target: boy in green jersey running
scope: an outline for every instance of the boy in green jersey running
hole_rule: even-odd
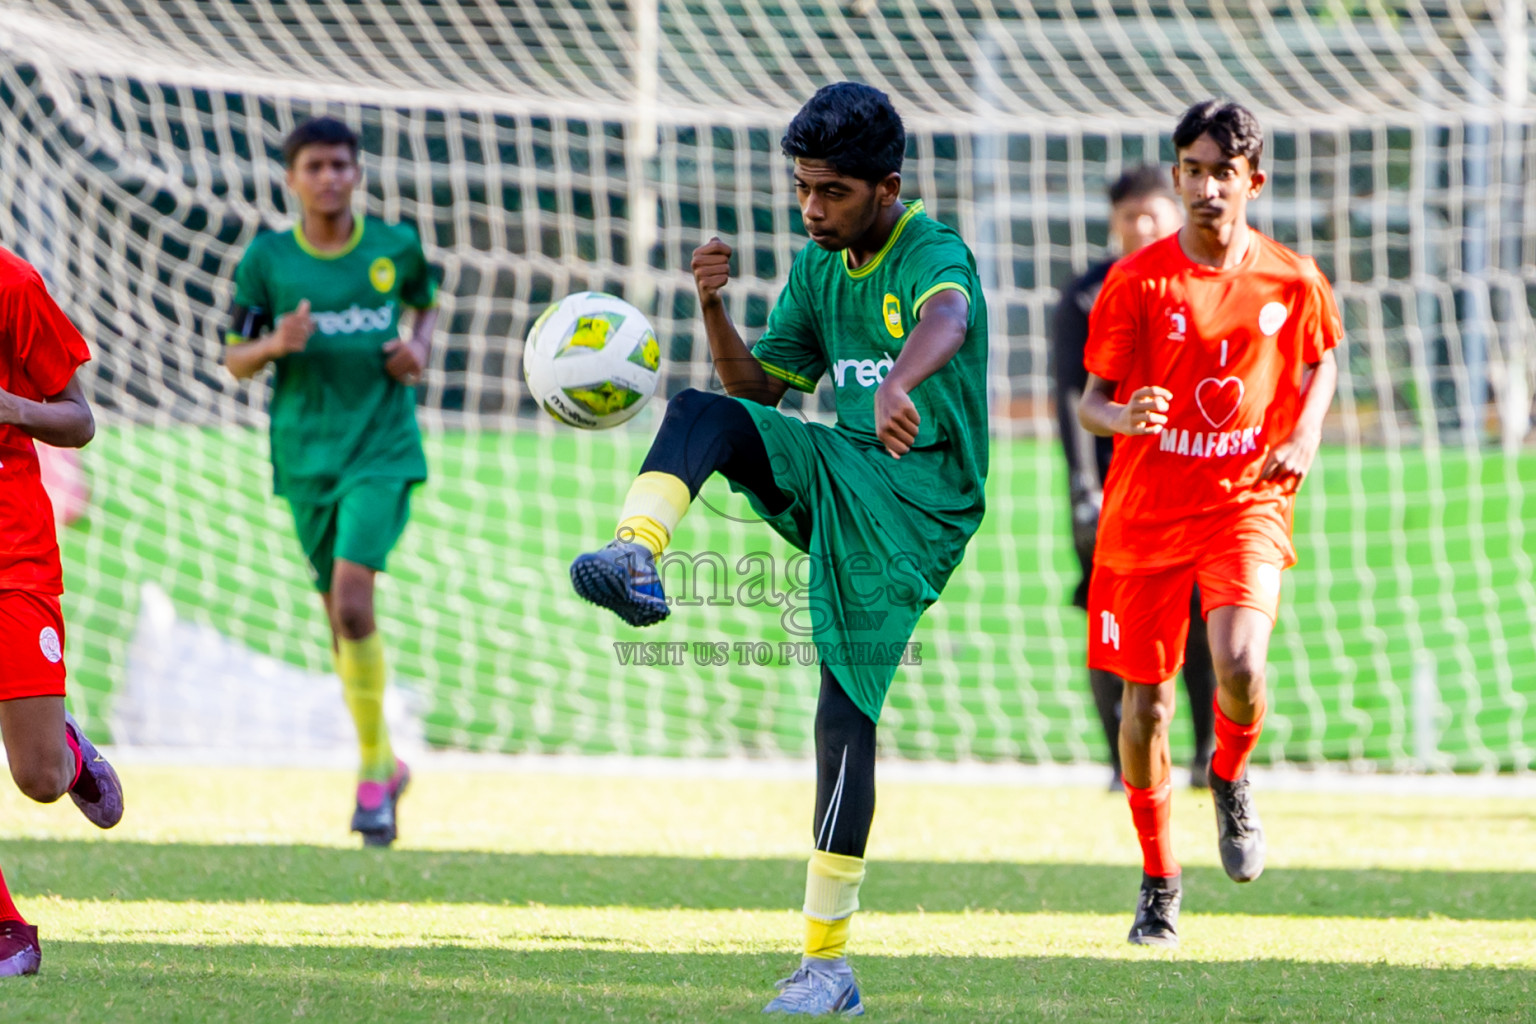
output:
[[[670,613],[655,563],[709,474],[719,472],[777,532],[809,557],[809,627],[822,664],[816,720],[817,798],[804,908],[807,930],[803,961],[766,1008],[769,1012],[857,1015],[864,1009],[844,952],[864,873],[865,847],[873,816],[876,720],[916,622],[942,590],[982,519],[988,455],[986,387],[987,313],[972,254],[955,232],[924,215],[922,202],[899,199],[905,131],[886,95],[868,86],[842,82],[821,89],[794,118],[780,146],[794,161],[795,186],[811,243],[800,251],[758,342],[749,350],[729,319],[719,291],[728,283],[731,250],[717,238],[694,252],[692,268],[715,366],[729,397],[687,389],[675,396],[620,515],[614,542],[573,562],[572,580],[578,594],[639,626],[658,622]],[[789,387],[811,393],[825,374],[832,379],[837,425],[808,424],[775,408]]]
[[[236,269],[235,307],[224,362],[237,379],[249,378],[271,363],[275,371],[270,412],[274,491],[289,501],[299,537],[332,628],[335,664],[360,739],[361,769],[352,826],[368,845],[387,846],[396,839],[396,804],[410,777],[407,767],[392,752],[384,716],[385,659],[374,616],[374,578],[407,524],[411,490],[428,476],[415,414],[415,388],[425,366],[436,315],[436,287],[417,235],[411,228],[353,214],[350,197],[361,179],[357,136],[343,122],[325,116],[300,124],[283,144],[288,184],[298,199],[303,216],[291,231],[258,234]],[[407,309],[416,312],[409,341],[401,337],[401,316]]]

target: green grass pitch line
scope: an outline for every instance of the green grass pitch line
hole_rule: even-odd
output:
[[[752,1020],[797,959],[812,787],[790,782],[591,778],[422,771],[401,810],[403,841],[392,851],[360,850],[346,833],[352,781],[345,773],[125,767],[129,814],[113,833],[96,832],[67,805],[39,806],[0,786],[0,862],[24,912],[42,929],[43,974],[0,984],[7,1021],[37,1022],[522,1021],[537,1022]],[[1180,951],[1146,951],[1125,942],[1140,873],[1123,798],[1087,790],[884,784],[851,951],[872,1017],[886,1021],[1225,1021],[1526,1022],[1536,989],[1536,801],[1258,793],[1270,840],[1270,868],[1255,884],[1233,886],[1218,867],[1210,805],[1204,794],[1176,793],[1173,823],[1187,887]]]

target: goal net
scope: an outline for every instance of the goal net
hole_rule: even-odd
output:
[[[1351,0],[1169,4],[693,0],[561,4],[538,0],[0,0],[0,241],[38,266],[96,354],[82,375],[103,427],[82,458],[89,508],[63,531],[73,700],[130,742],[172,742],[221,722],[267,720],[277,744],[299,716],[326,717],[327,632],[281,501],[271,497],[265,424],[268,383],[236,384],[219,365],[232,268],[257,231],[293,222],[278,145],[298,119],[329,111],[361,129],[367,212],[416,224],[442,277],[443,317],[419,406],[432,471],[378,597],[394,678],[429,745],[476,750],[684,755],[800,755],[808,750],[817,671],[804,663],[793,614],[805,601],[791,552],[723,487],[710,485],[677,537],[693,579],[667,626],[640,633],[580,603],[568,589],[568,560],[604,541],[664,405],[659,399],[626,428],[595,434],[563,428],[533,407],[521,382],[521,337],[545,304],[575,289],[615,291],[651,315],[664,354],[664,391],[715,387],[687,267],[692,247],[719,233],[738,253],[729,308],[753,337],[804,238],[778,136],[817,85],[854,77],[891,93],[912,136],[904,189],[972,243],[989,291],[994,445],[987,520],[943,598],[917,630],[920,662],[901,669],[880,730],[885,752],[910,758],[1077,761],[1104,757],[1084,670],[1085,620],[1068,602],[1076,580],[1049,386],[1047,321],[1060,287],[1107,249],[1105,182],[1133,163],[1171,158],[1168,130],[1189,101],[1218,94],[1249,104],[1267,127],[1269,185],[1253,212],[1261,230],[1316,259],[1335,284],[1349,331],[1324,452],[1297,510],[1297,550],[1271,655],[1272,712],[1259,759],[1465,770],[1532,767],[1536,652],[1531,536],[1532,305],[1536,251],[1528,16],[1522,2]],[[773,588],[750,594],[741,557],[758,552],[777,570]],[[826,387],[789,409],[812,420],[830,414]]]

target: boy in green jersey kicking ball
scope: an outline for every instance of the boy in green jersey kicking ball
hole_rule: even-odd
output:
[[[414,385],[423,373],[436,316],[436,287],[418,237],[411,228],[352,214],[351,195],[361,179],[357,136],[339,120],[322,116],[298,126],[284,143],[287,183],[300,202],[302,217],[291,231],[260,234],[250,245],[235,272],[236,296],[224,362],[237,379],[249,378],[271,363],[275,369],[270,414],[275,493],[286,498],[332,629],[335,664],[358,733],[362,765],[352,826],[368,845],[387,846],[396,838],[396,804],[410,777],[406,765],[393,755],[384,716],[385,658],[374,615],[374,578],[407,524],[411,490],[428,476],[416,420]],[[406,309],[416,311],[409,341],[401,337],[401,317]]]
[[[729,280],[730,249],[717,238],[695,251],[692,266],[714,363],[729,397],[688,389],[673,398],[607,548],[577,558],[570,571],[578,594],[639,626],[658,622],[670,613],[655,564],[708,475],[719,472],[776,531],[811,558],[809,613],[822,670],[815,726],[817,797],[804,909],[807,925],[804,958],[766,1009],[770,1012],[857,1015],[864,1009],[845,954],[874,808],[875,729],[888,688],[921,613],[937,599],[982,518],[988,443],[986,392],[987,315],[972,253],[954,232],[924,215],[921,202],[899,199],[905,132],[886,95],[868,86],[841,82],[821,89],[794,118],[780,146],[794,161],[795,187],[811,241],[797,256],[763,334],[750,351],[728,317],[720,292]],[[824,374],[830,375],[838,414],[835,427],[806,423],[775,408],[790,386],[810,393]]]

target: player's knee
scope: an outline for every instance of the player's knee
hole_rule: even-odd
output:
[[[350,640],[359,640],[364,639],[373,633],[375,628],[374,618],[370,609],[359,606],[344,606],[337,609],[336,622],[337,630],[343,638]]]
[[[1263,689],[1265,669],[1264,659],[1253,650],[1242,649],[1231,653],[1217,661],[1216,668],[1220,684],[1223,688],[1241,695],[1250,697]]]
[[[51,803],[57,801],[68,789],[71,780],[62,764],[49,764],[30,761],[20,761],[11,765],[11,773],[16,786],[25,796],[39,803]]]
[[[1153,733],[1159,735],[1166,734],[1171,726],[1173,715],[1172,707],[1162,702],[1148,702],[1140,711],[1140,717],[1145,727]]]
[[[721,400],[721,396],[693,388],[685,388],[669,401],[665,418],[671,420],[692,421],[700,416],[716,402]]]
[[[658,433],[658,441],[665,447],[674,446],[681,440],[694,438],[694,432],[701,420],[706,418],[714,400],[720,397],[694,388],[686,388],[670,399]]]
[[[1136,732],[1146,735],[1158,735],[1167,733],[1173,718],[1172,702],[1163,698],[1161,687],[1136,685],[1131,687],[1123,704],[1122,717]]]
[[[342,637],[351,640],[357,640],[365,638],[375,630],[375,623],[371,598],[363,595],[338,596],[334,606],[335,628]]]
[[[836,758],[839,752],[849,747],[859,748],[872,742],[873,724],[858,708],[850,706],[831,709],[820,709],[815,719],[815,735],[818,753]]]

